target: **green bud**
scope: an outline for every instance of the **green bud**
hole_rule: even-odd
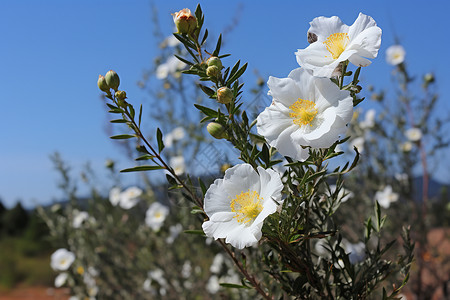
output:
[[[230,88],[226,87],[222,87],[217,90],[217,99],[219,103],[226,104],[230,103],[233,99],[234,95],[233,92]]]
[[[105,77],[103,75],[99,75],[98,81],[97,83],[100,90],[107,93],[110,93],[110,89],[107,84],[106,81]]]
[[[124,91],[119,91],[121,90],[117,91],[115,94],[115,98],[119,101],[117,102],[122,102],[127,98],[126,96],[126,92]]]
[[[215,122],[212,122],[207,125],[207,130],[214,138],[219,139],[227,138],[227,134],[224,127],[220,124]]]
[[[191,11],[189,9],[185,8],[173,14],[173,19],[177,29],[178,33],[183,34],[191,34],[196,30],[197,26],[197,21],[196,17],[192,15]]]
[[[207,60],[207,64],[209,67],[211,66],[215,66],[220,69],[219,70],[223,68],[221,61],[218,57],[213,56],[211,57]]]
[[[218,67],[216,66],[209,66],[206,70],[207,77],[208,76],[212,78],[217,78],[220,73],[220,71]]]
[[[112,89],[115,91],[117,91],[120,84],[120,79],[118,75],[115,71],[111,70],[107,72],[105,77],[107,85]]]

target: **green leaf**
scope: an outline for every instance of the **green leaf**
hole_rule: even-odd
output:
[[[122,113],[124,112],[120,109],[112,109],[107,112],[111,113]]]
[[[378,232],[380,231],[381,219],[381,209],[379,204],[378,201],[375,201],[375,216],[377,227],[376,226],[376,231]]]
[[[202,90],[204,93],[210,97],[214,95],[215,93],[216,92],[212,89],[201,84],[198,84],[198,85]]]
[[[142,114],[142,103],[140,106],[139,112],[138,123],[139,128],[141,124]]]
[[[155,158],[155,156],[154,155],[150,155],[146,154],[146,155],[141,156],[135,159],[137,161],[145,160],[149,160]]]
[[[109,137],[112,139],[126,139],[138,137],[136,135],[122,134],[123,135],[117,135]]]
[[[246,62],[235,74],[228,79],[226,84],[227,86],[232,83],[240,77],[246,70],[248,64]]]
[[[128,107],[130,111],[131,119],[135,120],[134,119],[135,115],[135,111],[132,105],[130,104],[129,103]]]
[[[227,283],[220,283],[220,286],[228,288],[232,288],[245,289],[250,289],[252,288],[242,285]]]
[[[200,105],[198,104],[194,104],[195,107],[201,111],[206,115],[214,118],[218,116],[218,115],[217,111],[214,110]]]
[[[203,231],[204,230],[185,230],[184,233],[198,235],[203,235],[203,236],[205,235]]]
[[[189,65],[194,65],[193,63],[177,55],[174,55],[176,58],[185,63]]]
[[[118,119],[114,120],[110,120],[111,123],[126,123],[129,121],[122,119]]]
[[[158,127],[157,129],[157,138],[158,148],[158,152],[161,153],[161,152],[164,148],[165,147],[163,141],[163,136],[161,131]]]
[[[222,35],[220,34],[217,42],[216,47],[212,55],[213,56],[218,56],[220,51],[222,38]]]
[[[119,172],[125,173],[128,172],[132,172],[149,171],[156,170],[165,169],[164,167],[160,166],[152,166],[146,165],[148,166],[139,166],[131,168],[124,169]]]
[[[204,212],[200,207],[196,206],[194,206],[191,211],[190,213],[193,214],[204,213]]]
[[[200,45],[203,46],[208,36],[208,31],[209,30],[205,29],[205,32],[201,42]]]
[[[230,77],[234,75],[236,73],[239,68],[240,64],[240,60],[237,61],[237,62],[233,67],[230,72]]]

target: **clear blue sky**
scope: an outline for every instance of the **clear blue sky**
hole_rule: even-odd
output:
[[[151,6],[149,1],[31,1],[2,0],[0,4],[0,86],[1,90],[0,147],[0,197],[8,207],[20,199],[25,206],[30,207],[37,203],[48,203],[62,195],[56,188],[57,175],[48,157],[57,150],[74,169],[76,176],[88,160],[96,168],[102,168],[107,157],[117,159],[124,168],[130,165],[118,148],[112,144],[103,129],[106,121],[105,108],[100,99],[96,83],[98,75],[114,68],[121,76],[121,85],[133,103],[139,104],[147,97],[135,84],[141,78],[143,70],[151,67],[153,57],[157,54],[157,42],[152,35]],[[407,52],[408,64],[413,73],[435,72],[439,81],[441,101],[447,103],[449,94],[445,87],[450,86],[448,73],[450,69],[450,42],[447,23],[450,4],[446,1],[242,1],[239,26],[225,38],[227,42],[225,50],[233,54],[230,64],[239,58],[249,62],[249,70],[258,69],[263,76],[285,76],[297,65],[294,54],[296,50],[307,46],[306,33],[313,17],[338,15],[346,24],[352,24],[360,11],[372,16],[383,30],[382,43],[379,58],[364,72],[363,79],[380,87],[389,87],[389,67],[384,61],[384,50],[394,42],[394,33],[398,35]],[[239,6],[240,1],[203,1],[202,6],[206,16],[205,24],[216,34],[229,24]],[[154,1],[159,13],[160,24],[167,36],[171,33],[172,21],[171,13],[186,7],[195,9],[197,1]]]

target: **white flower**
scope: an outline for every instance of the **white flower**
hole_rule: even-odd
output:
[[[71,265],[73,263],[75,259],[75,255],[71,252],[66,249],[62,248],[61,248],[57,250],[51,255],[51,262],[50,264],[53,270],[66,271]]]
[[[377,191],[375,194],[374,199],[378,202],[380,206],[387,209],[389,207],[391,203],[398,201],[399,196],[397,193],[393,192],[392,187],[388,185],[381,191]]]
[[[74,216],[72,224],[73,228],[80,228],[83,222],[89,218],[89,214],[87,212],[83,211],[75,211],[74,214]]]
[[[366,112],[364,120],[360,122],[360,125],[361,129],[369,129],[374,127],[375,123],[375,118],[376,112],[374,109],[370,109]]]
[[[186,65],[186,64],[174,56],[170,56],[165,63],[159,65],[156,70],[156,77],[159,79],[164,79],[168,77],[169,75],[174,76],[176,76],[177,72],[183,69]]]
[[[407,141],[405,142],[400,145],[400,149],[404,152],[410,152],[412,150],[413,144],[411,142]]]
[[[146,216],[145,221],[146,225],[153,229],[154,231],[158,231],[161,227],[169,212],[169,210],[167,206],[163,205],[158,202],[153,202],[150,206],[146,212]]]
[[[349,142],[349,148],[352,152],[353,150],[353,148],[356,147],[359,153],[362,153],[364,151],[364,147],[365,139],[362,137],[357,137]]]
[[[185,171],[185,161],[183,156],[174,156],[176,157],[172,157],[169,162],[170,167],[172,167],[173,168],[176,175],[180,175],[184,173]]]
[[[281,191],[283,187],[280,176],[277,172],[271,169],[265,169],[258,167],[256,172],[250,164],[240,164],[226,170],[224,179],[216,179],[205,194],[204,207],[205,212],[209,218],[209,221],[204,222],[202,227],[207,237],[226,238],[225,242],[239,249],[254,245],[258,242],[262,235],[261,229],[265,218],[277,210],[278,203],[281,203]]]
[[[68,273],[64,272],[62,273],[61,273],[55,278],[54,283],[55,287],[58,288],[64,285],[67,280],[68,276]]]
[[[214,275],[212,275],[209,279],[206,285],[206,288],[209,293],[213,294],[217,293],[220,289],[220,285],[218,276]]]
[[[169,235],[166,239],[166,241],[168,244],[172,244],[178,236],[182,231],[183,229],[181,224],[177,224],[173,226],[170,226],[169,231]]]
[[[121,189],[117,187],[115,187],[111,189],[109,193],[109,200],[113,206],[117,206],[119,204],[121,196]]]
[[[166,135],[165,136],[163,141],[165,146],[170,148],[171,147],[172,147],[174,141],[177,141],[183,139],[185,135],[185,131],[183,127],[176,127],[176,128]]]
[[[181,44],[181,43],[175,36],[171,35],[167,37],[163,40],[163,41],[160,46],[161,48],[170,47],[174,47]]]
[[[356,66],[366,67],[372,63],[367,58],[372,59],[376,57],[381,43],[381,29],[377,26],[375,21],[369,16],[360,13],[355,22],[350,26],[344,24],[338,17],[334,16],[330,18],[324,17],[316,17],[310,24],[311,26],[308,31],[308,35],[317,35],[317,41],[313,42],[305,49],[299,49],[296,54],[299,65],[308,70],[312,71],[314,76],[325,77],[331,77],[340,62],[348,60]]]
[[[192,266],[190,262],[189,261],[185,261],[182,267],[182,269],[181,274],[184,279],[185,277],[185,279],[190,277],[192,272]]]
[[[362,242],[355,243],[351,243],[347,240],[344,239],[342,242],[343,242],[344,248],[346,253],[349,254],[349,259],[352,264],[362,261],[365,257],[365,244]]]
[[[220,271],[225,260],[225,258],[223,254],[222,253],[218,253],[214,258],[212,263],[210,267],[210,272],[213,273],[217,274],[221,272]]]
[[[398,181],[403,184],[407,184],[408,182],[408,178],[409,180],[408,174],[404,173],[396,173],[394,176],[394,178]]]
[[[292,71],[287,78],[270,77],[268,81],[269,93],[273,98],[272,104],[263,111],[257,118],[257,129],[259,134],[265,137],[270,145],[277,148],[280,154],[302,161],[306,160],[309,155],[309,149],[303,147],[322,148],[330,147],[347,129],[346,124],[351,120],[353,113],[353,102],[348,91],[341,90],[327,78],[320,78],[314,77],[301,67]]]
[[[405,135],[409,141],[414,142],[418,142],[422,137],[422,133],[420,129],[418,128],[411,128],[407,130],[406,129]]]
[[[163,287],[165,287],[167,286],[167,282],[165,278],[164,277],[164,271],[158,268],[154,270],[148,272],[148,277],[151,279],[155,281]]]
[[[337,199],[341,201],[339,202],[346,202],[346,201],[354,196],[353,192],[347,190],[343,188],[341,188],[338,194],[338,195]],[[335,193],[337,185],[331,185],[329,186],[331,194],[327,191],[326,190],[326,195],[329,196],[330,196]]]
[[[406,52],[405,52],[404,48],[400,45],[391,45],[386,51],[386,59],[387,63],[388,63],[395,66],[404,62]]]
[[[143,192],[140,188],[136,187],[130,187],[121,193],[120,198],[119,206],[124,209],[129,209],[133,207],[138,203]]]
[[[330,253],[328,249],[330,249],[330,247],[326,239],[324,238],[320,238],[322,239],[318,239],[314,246],[315,251],[316,251],[319,256],[328,257],[330,257]]]

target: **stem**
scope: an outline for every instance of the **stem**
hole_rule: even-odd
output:
[[[272,298],[268,293],[267,294],[261,286],[261,283],[255,278],[247,272],[247,271],[240,263],[237,259],[235,255],[226,245],[221,239],[218,239],[217,241],[232,259],[233,261],[240,271],[245,277],[254,287],[261,296],[265,299],[269,300],[273,300],[273,296]]]

